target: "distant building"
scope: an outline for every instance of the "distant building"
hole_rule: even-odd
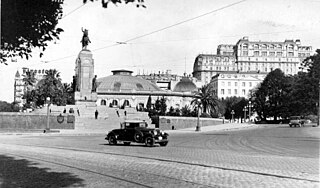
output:
[[[287,75],[292,75],[297,74],[300,70],[301,63],[305,58],[310,56],[312,52],[312,46],[302,46],[300,40],[286,40],[282,42],[249,41],[248,37],[243,37],[234,45],[223,44],[218,46],[217,51],[217,55],[213,54],[199,54],[195,59],[193,71],[193,76],[199,80],[204,85],[213,82],[212,84],[215,85],[216,94],[220,97],[233,96],[243,96],[248,97],[249,89],[253,89],[247,86],[251,83],[253,87],[260,79],[262,81],[267,74],[268,73],[278,68],[282,70]],[[227,87],[226,83],[236,82],[234,81],[235,75],[239,79],[239,75],[246,75],[242,78],[242,82],[248,85],[243,89]],[[251,79],[257,78],[256,82]]]
[[[36,81],[35,85],[42,79],[46,73],[47,70],[45,69],[31,69],[24,67],[20,70],[17,70],[14,80],[14,102],[20,106],[22,106],[24,105],[26,101],[23,98],[24,93],[25,95],[26,90],[26,86],[23,80],[23,78],[25,78],[27,70],[28,71],[37,73],[35,75]]]
[[[107,106],[117,108],[124,108],[126,107],[140,109],[146,108],[149,97],[151,97],[153,104],[158,98],[165,97],[167,105],[169,107],[179,108],[190,104],[197,89],[195,85],[187,76],[182,78],[168,73],[156,75],[158,74],[133,76],[131,70],[112,70],[113,75],[97,78],[93,77],[94,73],[94,65],[91,51],[84,49],[80,51],[80,52],[76,62],[75,76],[77,81],[77,88],[75,95],[76,105],[86,105]],[[156,83],[164,83],[162,90]],[[175,81],[176,83],[173,89],[171,82]]]
[[[214,93],[216,94],[218,98],[223,98],[235,96],[239,97],[243,97],[247,98],[251,90],[257,86],[258,84],[262,82],[266,75],[266,73],[241,72],[231,71],[229,72],[220,73],[212,77],[212,79],[210,83],[212,85]]]
[[[248,37],[244,37],[238,41],[235,47],[236,61],[239,72],[246,72],[250,71],[263,72],[267,73],[279,68],[287,75],[291,74],[292,75],[297,74],[302,61],[307,57],[309,57],[312,51],[312,46],[302,46],[299,39],[295,41],[291,40],[286,40],[283,42],[271,42],[253,41],[249,41]]]

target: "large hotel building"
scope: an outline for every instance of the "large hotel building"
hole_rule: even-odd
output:
[[[193,76],[202,81],[202,84],[212,84],[216,95],[220,98],[235,96],[248,98],[250,91],[262,81],[269,72],[278,68],[282,70],[287,75],[293,75],[298,73],[302,61],[312,53],[312,46],[302,46],[299,40],[286,40],[282,42],[249,41],[248,37],[243,37],[234,45],[220,45],[218,46],[216,55],[210,54],[201,54],[196,57],[193,70]]]

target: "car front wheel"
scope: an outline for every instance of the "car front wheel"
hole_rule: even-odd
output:
[[[154,138],[150,137],[147,137],[145,140],[145,142],[146,146],[150,147],[154,146],[154,142],[155,142]]]
[[[109,138],[109,140],[108,140],[110,145],[116,145],[117,143],[116,137],[113,135],[112,134]]]

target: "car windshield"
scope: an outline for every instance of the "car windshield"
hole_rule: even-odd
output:
[[[299,120],[300,118],[300,116],[293,116],[289,118],[292,120]]]
[[[126,122],[125,124],[126,128],[130,128],[143,127],[147,127],[147,126],[146,122]]]

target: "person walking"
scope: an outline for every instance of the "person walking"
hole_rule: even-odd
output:
[[[95,119],[99,118],[98,117],[98,113],[99,114],[98,110],[96,108],[95,115]]]
[[[80,116],[80,112],[78,107],[77,110],[78,116]]]
[[[117,112],[118,117],[120,117],[119,111],[116,109],[116,114]]]

